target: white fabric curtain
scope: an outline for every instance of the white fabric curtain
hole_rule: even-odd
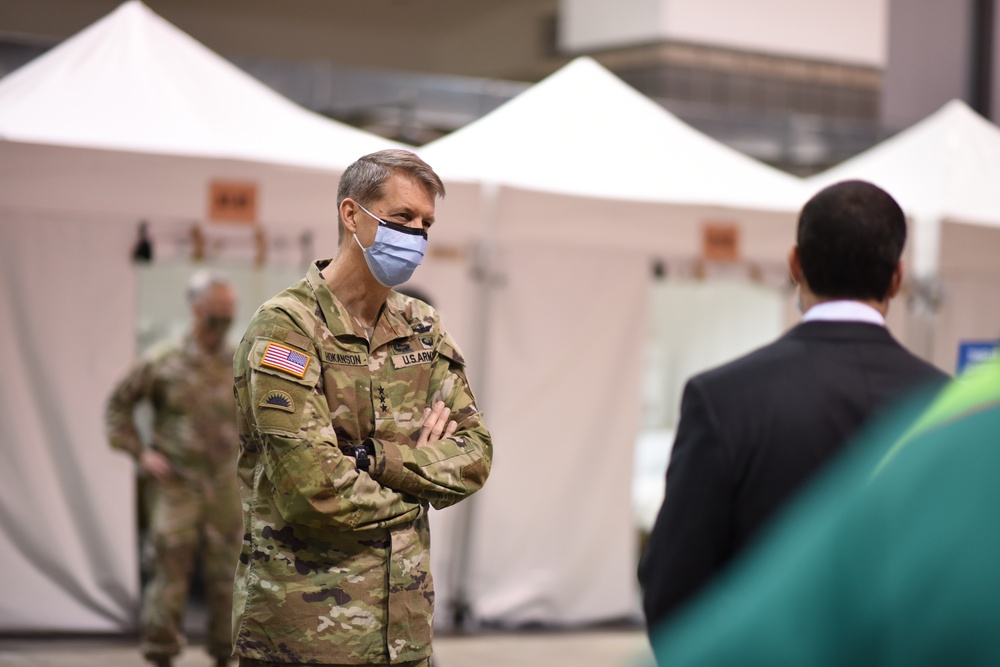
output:
[[[649,261],[640,253],[579,246],[568,243],[502,247],[497,260],[503,274],[494,294],[490,316],[484,411],[495,442],[494,468],[487,486],[472,501],[470,564],[467,583],[473,616],[480,621],[510,626],[532,623],[571,625],[639,615],[636,578],[637,538],[630,503],[632,456],[640,416],[640,371],[648,305]]]
[[[48,218],[0,210],[0,347],[3,351],[3,380],[0,384],[0,447],[4,462],[0,471],[0,631],[117,632],[133,627],[138,593],[133,466],[125,456],[111,451],[103,434],[103,403],[112,385],[132,361],[134,346],[134,276],[129,263],[134,227],[95,221]]]

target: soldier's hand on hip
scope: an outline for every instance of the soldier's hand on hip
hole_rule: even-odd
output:
[[[169,460],[160,452],[150,449],[145,449],[140,456],[139,461],[140,468],[149,474],[155,479],[160,482],[165,482],[172,478],[174,474],[173,467]]]
[[[458,425],[456,421],[449,421],[450,410],[443,401],[439,401],[432,406],[424,409],[424,419],[417,445],[418,447],[438,440],[443,437],[448,438],[456,432]]]

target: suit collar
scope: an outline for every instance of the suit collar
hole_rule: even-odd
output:
[[[848,321],[830,321],[818,320],[816,321],[802,322],[794,327],[785,334],[786,337],[795,339],[828,340],[858,340],[887,343],[896,343],[890,332],[883,326],[866,322]]]

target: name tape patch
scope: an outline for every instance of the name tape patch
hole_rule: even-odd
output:
[[[310,362],[310,357],[279,343],[269,342],[262,358],[261,365],[284,371],[302,379]]]
[[[430,363],[434,357],[434,352],[429,350],[417,351],[392,356],[393,364],[396,369],[415,365]]]
[[[339,353],[324,351],[324,358],[327,363],[350,366],[364,366],[368,363],[361,354],[351,353]]]

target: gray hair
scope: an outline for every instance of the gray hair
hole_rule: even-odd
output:
[[[226,275],[218,271],[210,269],[201,269],[193,274],[189,280],[186,291],[188,302],[193,304],[200,300],[213,286],[222,286],[233,289],[233,283]]]
[[[344,199],[350,198],[365,206],[370,206],[384,196],[384,186],[391,175],[398,172],[413,178],[425,187],[426,191],[434,196],[445,197],[445,188],[443,182],[430,166],[414,153],[399,149],[388,149],[363,156],[347,167],[340,179],[337,198],[338,222],[338,242],[342,242],[346,232],[339,214],[340,206]]]

